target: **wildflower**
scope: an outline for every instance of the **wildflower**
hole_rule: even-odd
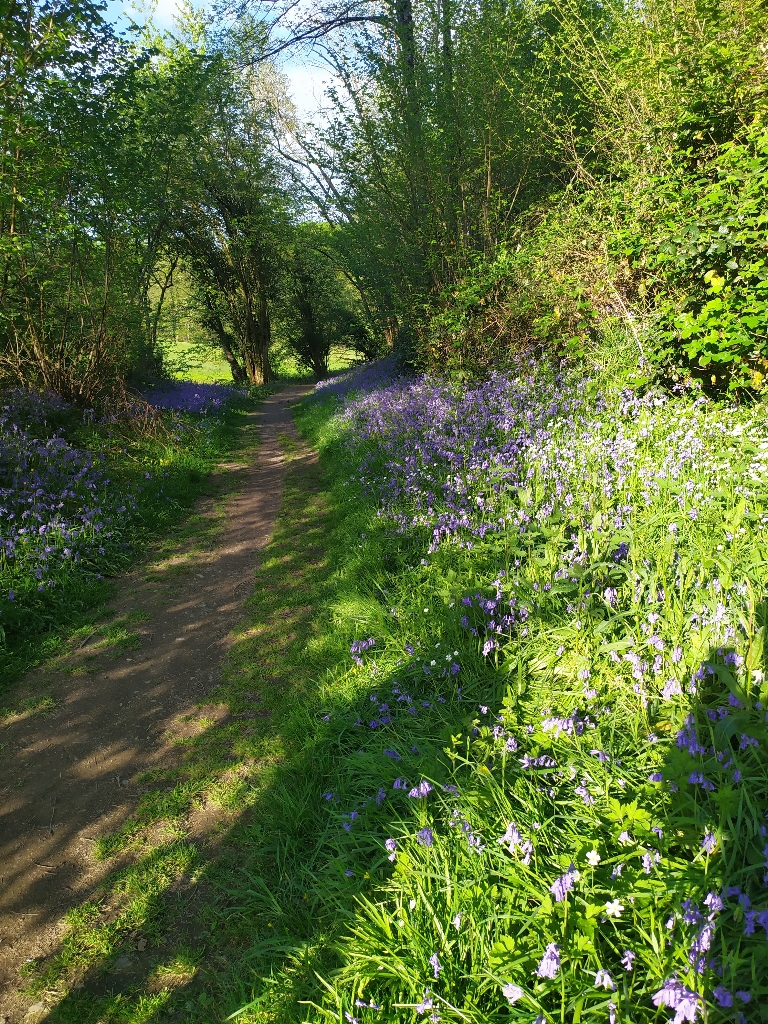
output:
[[[345,1011],[344,1014],[345,1020],[350,1024],[360,1024],[359,1019],[352,1016],[349,1012]]]
[[[442,965],[439,962],[438,957],[436,952],[429,958],[429,963],[433,969],[434,974],[434,978],[437,979],[439,974],[443,969]]]
[[[674,678],[671,678],[666,681],[662,691],[662,695],[665,700],[669,700],[674,696],[678,696],[682,695],[682,689],[678,680]]]
[[[514,822],[510,822],[504,835],[497,840],[499,845],[508,846],[508,852],[513,855],[518,847],[523,854],[523,863],[527,865],[530,863],[531,855],[533,851],[533,846],[530,840],[524,840],[522,836]]]
[[[434,841],[433,831],[429,827],[425,827],[417,832],[417,842],[421,845],[428,848],[432,846]]]
[[[712,854],[716,848],[717,842],[715,834],[709,830],[705,835],[701,845],[707,854]]]
[[[429,993],[429,989],[425,989],[422,1002],[418,1003],[415,1008],[420,1015],[426,1014],[429,1010],[433,1008],[433,1001]]]
[[[458,912],[452,920],[451,923],[458,932],[460,929],[462,917],[463,916],[461,912]]]
[[[653,772],[649,777],[649,781],[653,783],[659,783],[664,781],[664,775],[660,772]]]
[[[556,902],[562,902],[566,897],[568,892],[572,890],[575,882],[580,878],[579,872],[575,869],[575,865],[572,862],[569,869],[562,875],[550,886],[549,890],[554,896]]]
[[[715,787],[713,783],[707,779],[705,777],[702,772],[692,772],[688,779],[688,784],[698,785],[706,791],[714,791]]]
[[[433,788],[426,780],[422,780],[419,785],[411,789],[408,793],[408,797],[414,799],[427,797],[426,796],[431,792]]]
[[[724,1008],[729,1008],[733,1006],[733,997],[731,993],[722,986],[718,986],[713,991],[713,997],[717,1002],[719,1007]]]
[[[609,1000],[608,1006],[609,1016],[609,1024],[616,1024],[617,1020],[617,1008],[616,1004]]]
[[[393,789],[408,789],[408,784],[406,779],[402,777],[398,777],[393,784]]]
[[[585,780],[583,780],[581,784],[574,789],[575,794],[581,797],[586,806],[595,804],[595,798],[590,794],[585,785]]]
[[[547,945],[544,955],[537,968],[537,976],[541,978],[552,979],[556,978],[559,972],[560,966],[560,953],[559,948],[554,942]]]
[[[512,983],[505,983],[502,987],[502,993],[511,1005],[513,1005],[522,998],[525,993],[523,989]]]
[[[596,972],[595,979],[595,988],[603,988],[610,991],[615,991],[616,986],[608,972],[601,968]]]
[[[637,956],[635,952],[631,950],[626,950],[621,957],[621,963],[626,971],[632,971],[634,962]]]
[[[616,899],[606,903],[606,914],[610,917],[614,917],[619,918],[625,908],[619,901],[620,900]]]
[[[595,850],[590,850],[586,855],[586,859],[588,864],[593,867],[597,867],[601,860],[599,853]]]
[[[388,838],[385,842],[385,847],[388,852],[388,860],[392,862],[396,859],[397,843],[393,838]]]
[[[623,831],[618,838],[618,842],[623,845],[630,845],[633,841],[631,837],[627,831]]]
[[[654,1005],[658,1007],[665,1006],[676,1011],[672,1024],[683,1024],[683,1022],[695,1022],[703,1007],[703,1003],[700,997],[681,982],[674,976],[664,983],[663,987],[652,997]]]
[[[741,1001],[748,1004],[751,1000],[751,994],[747,991],[737,990],[736,997]]]

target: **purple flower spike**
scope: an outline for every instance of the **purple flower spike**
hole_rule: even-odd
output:
[[[548,979],[553,979],[557,977],[560,969],[560,951],[558,946],[554,942],[547,945],[544,955],[537,968],[536,972],[538,977]]]
[[[733,994],[720,985],[713,990],[713,996],[720,1008],[729,1008],[733,1006]]]
[[[549,890],[554,896],[556,902],[560,902],[566,899],[567,893],[572,890],[575,882],[581,876],[572,863],[567,871],[554,882]]]
[[[408,797],[414,799],[425,798],[433,789],[432,785],[424,779],[419,784],[408,792]]]
[[[717,842],[715,834],[711,831],[706,833],[702,841],[701,846],[707,854],[712,854],[717,846]]]
[[[695,1022],[703,1008],[701,997],[691,990],[675,977],[665,982],[663,987],[652,997],[654,1005],[658,1007],[665,1006],[676,1011],[672,1024],[684,1024],[684,1022]]]
[[[626,971],[633,971],[634,960],[638,957],[636,953],[630,950],[626,950],[621,957],[621,963]]]
[[[427,848],[431,847],[434,842],[434,836],[430,827],[424,827],[417,834],[417,842],[421,845]]]

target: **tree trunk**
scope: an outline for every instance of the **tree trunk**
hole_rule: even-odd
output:
[[[269,348],[271,340],[271,324],[266,296],[260,287],[256,297],[256,311],[254,311],[253,295],[249,294],[245,296],[245,308],[243,348],[247,375],[251,383],[257,385],[271,382],[274,378],[269,358]]]
[[[204,325],[213,330],[217,337],[219,345],[225,358],[229,365],[234,383],[245,383],[248,378],[245,370],[238,361],[233,350],[234,337],[227,332],[216,308],[214,299],[210,294],[206,294],[205,302],[208,310]]]

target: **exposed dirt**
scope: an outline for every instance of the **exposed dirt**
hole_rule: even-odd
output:
[[[15,716],[0,727],[0,1023],[23,1019],[30,1001],[19,998],[20,970],[26,962],[46,956],[60,943],[63,914],[89,897],[116,862],[98,862],[92,855],[94,841],[119,827],[134,812],[141,793],[135,777],[163,764],[173,756],[173,739],[184,735],[186,715],[198,717],[207,692],[218,683],[231,632],[251,591],[259,553],[269,540],[280,506],[285,467],[279,436],[296,436],[289,408],[308,388],[294,385],[266,399],[252,415],[258,430],[259,448],[252,466],[221,466],[221,473],[240,472],[239,491],[227,504],[225,524],[210,549],[200,552],[192,542],[148,572],[146,563],[124,578],[112,609],[138,636],[136,650],[99,647],[103,633],[89,638],[56,669],[37,672],[28,685],[51,684],[57,702],[54,710]],[[193,835],[205,836],[217,823],[216,812],[202,807],[191,824]],[[223,706],[205,706],[203,714],[214,721],[226,715]],[[206,498],[197,511],[213,517],[215,501]]]

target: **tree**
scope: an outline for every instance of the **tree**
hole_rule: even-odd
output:
[[[335,263],[331,229],[321,223],[307,222],[295,227],[291,251],[287,254],[283,295],[279,304],[279,332],[301,363],[313,372],[318,380],[328,376],[328,362],[332,347],[346,347],[371,358],[380,350],[373,341],[359,295]]]
[[[242,72],[240,55],[244,46],[260,46],[259,26],[246,20],[236,33],[221,41],[214,37],[209,23],[190,10],[183,25],[187,38],[167,47],[162,60],[163,73],[174,81],[173,90],[195,98],[187,114],[189,145],[185,159],[176,166],[170,187],[174,250],[197,282],[202,322],[222,349],[236,379],[258,384],[273,379],[269,351],[272,335],[270,306],[279,292],[283,249],[288,238],[291,201],[269,139],[275,106],[282,101],[280,83],[267,66]]]

